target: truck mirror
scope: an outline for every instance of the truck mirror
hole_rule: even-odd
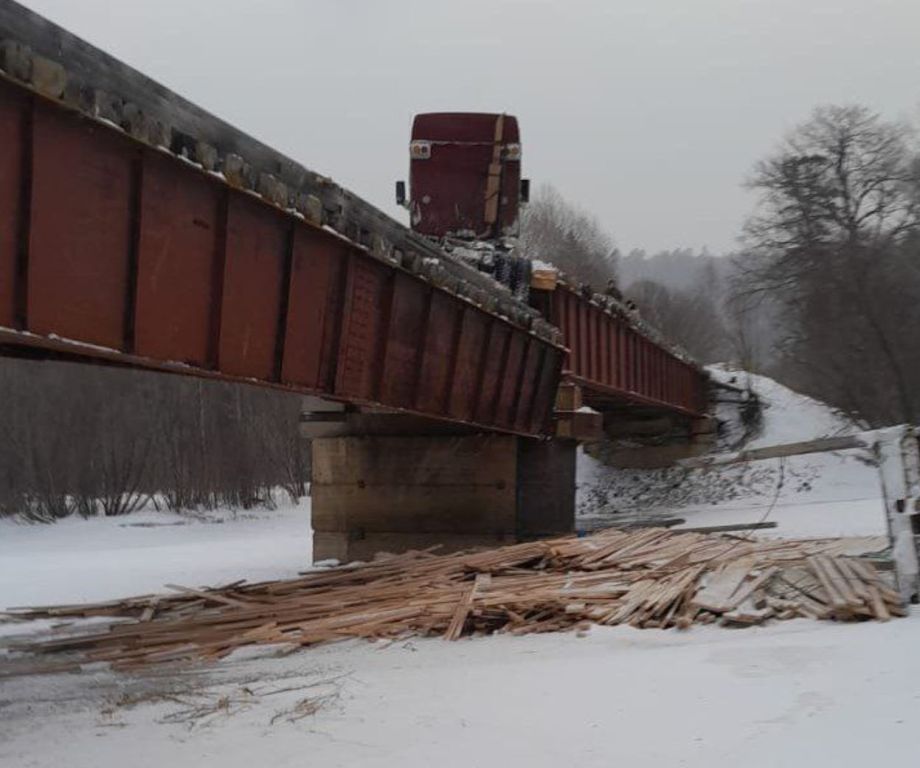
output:
[[[520,184],[520,188],[519,199],[521,203],[528,203],[530,196],[530,179],[521,179]]]
[[[405,207],[406,203],[406,190],[405,181],[396,181],[396,203],[401,207]]]

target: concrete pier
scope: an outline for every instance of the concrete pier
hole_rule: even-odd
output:
[[[349,436],[320,438],[313,441],[312,517],[315,560],[334,558],[344,561],[372,558],[378,551],[397,552],[441,545],[440,551],[451,551],[474,546],[495,545],[571,532],[574,527],[575,445],[573,441],[527,439],[513,436],[476,434],[436,436]]]

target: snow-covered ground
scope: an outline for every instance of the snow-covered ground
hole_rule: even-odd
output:
[[[883,624],[837,625],[802,620],[744,631],[702,627],[686,632],[618,628],[595,630],[582,639],[571,634],[464,639],[452,644],[434,638],[384,645],[352,642],[318,648],[284,658],[229,660],[210,673],[112,677],[108,672],[12,679],[0,683],[0,765],[14,767],[186,766],[231,768],[317,766],[381,767],[542,766],[753,766],[864,767],[880,758],[895,765],[915,764],[920,716],[920,617]],[[302,717],[314,702],[320,709]]]
[[[763,405],[763,421],[761,431],[744,445],[746,450],[825,437],[852,433],[859,429],[852,421],[831,409],[826,404],[799,393],[768,377],[731,369],[721,363],[707,368],[710,376],[715,380],[737,388],[754,390]],[[717,410],[717,416],[729,423],[733,415],[723,406]]]
[[[687,521],[674,528],[765,522],[775,523],[776,527],[759,533],[790,538],[887,535],[887,528],[877,467],[866,464],[858,450],[834,453],[766,460],[743,465],[692,471],[673,469],[654,471],[613,470],[580,451],[578,459],[578,493],[581,525],[586,528],[616,524],[619,517],[649,521],[677,517]]]
[[[759,534],[789,537],[864,536],[887,534],[878,470],[860,450],[760,460],[740,465],[691,470],[675,467],[659,470],[614,469],[580,450],[578,459],[577,502],[581,527],[588,528],[616,524],[618,520],[652,520],[678,517],[687,521],[675,528],[766,522],[777,526]],[[737,387],[753,387],[763,404],[762,430],[742,445],[738,444],[737,406],[721,406],[718,415],[728,427],[723,433],[723,447],[750,449],[857,432],[856,425],[819,402],[795,392],[768,378],[715,366],[709,369],[713,377]]]
[[[804,620],[741,630],[697,626],[687,632],[596,627],[584,638],[572,634],[462,639],[454,644],[427,638],[388,643],[346,642],[279,657],[271,648],[247,649],[212,667],[115,675],[104,668],[69,674],[4,677],[0,650],[0,767],[36,767],[261,766],[611,766],[863,766],[881,757],[896,764],[915,762],[920,714],[920,615],[884,624],[839,625]],[[157,590],[166,582],[190,586],[290,576],[309,565],[309,505],[268,511],[216,514],[200,519],[148,511],[121,519],[69,520],[49,527],[0,522],[0,606],[95,600]],[[790,536],[885,533],[877,471],[852,453],[768,462],[701,475],[660,475],[615,471],[582,454],[579,459],[579,501],[598,517],[614,518],[623,513],[683,517],[687,526],[769,520],[780,525],[767,533]],[[762,382],[767,402],[765,431],[772,443],[840,432],[846,426],[822,406]],[[6,634],[24,629],[7,624]]]
[[[250,581],[293,577],[311,564],[312,544],[308,498],[299,505],[280,504],[277,510],[219,511],[193,516],[149,509],[125,517],[84,519],[74,516],[50,525],[16,523],[12,520],[0,520],[0,609],[17,606],[94,601],[162,591],[165,582],[187,586],[224,584],[244,578]]]

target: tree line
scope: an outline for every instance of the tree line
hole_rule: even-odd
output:
[[[304,494],[308,470],[307,447],[299,437],[300,396],[243,385],[93,365],[4,359],[0,368],[0,513],[46,523],[71,515],[122,515],[149,503],[175,510],[211,509],[221,506],[240,508],[274,504],[274,490],[280,488],[294,499]]]

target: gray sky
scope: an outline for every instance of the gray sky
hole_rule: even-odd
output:
[[[508,111],[521,119],[525,177],[555,184],[567,198],[596,215],[624,250],[706,246],[716,252],[732,248],[752,198],[739,186],[753,163],[819,103],[860,102],[893,118],[920,116],[920,0],[455,0],[378,0],[24,0],[27,5],[309,167],[326,174],[401,219],[405,218],[392,201],[393,180],[407,176],[407,143],[412,114],[426,110]]]

